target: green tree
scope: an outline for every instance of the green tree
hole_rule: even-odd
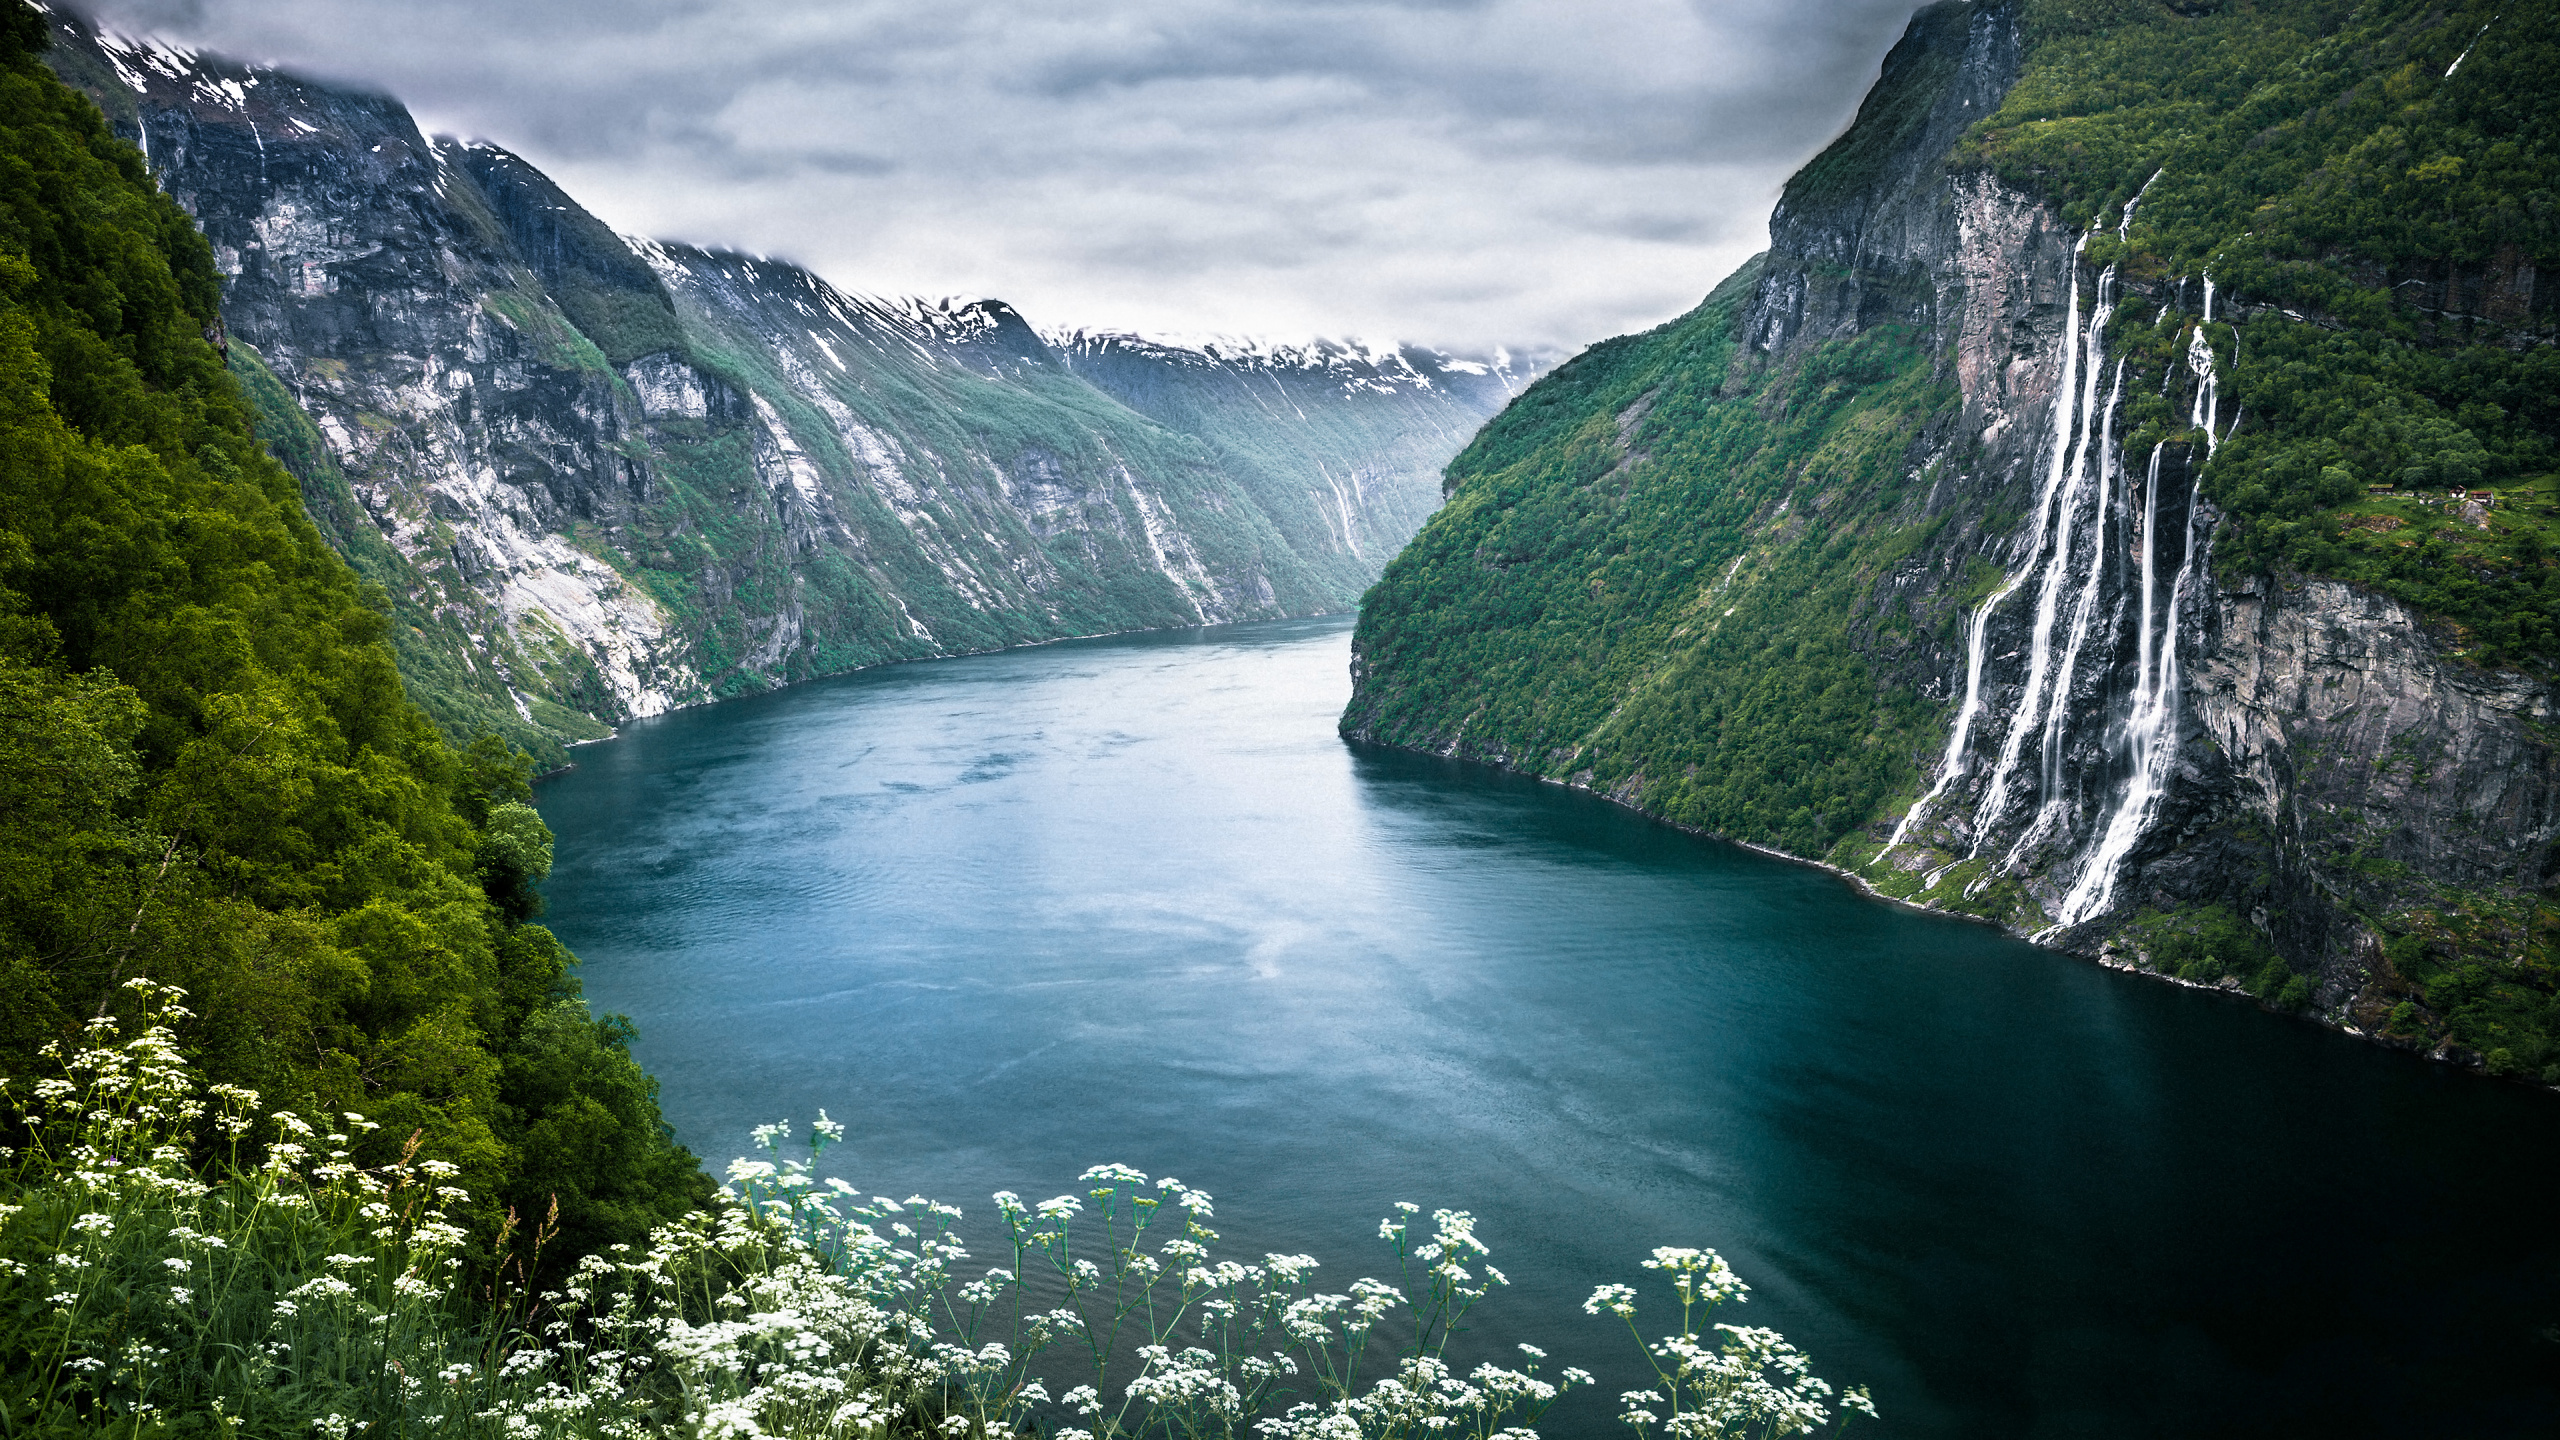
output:
[[[551,836],[529,804],[525,759],[489,742],[457,755],[401,690],[379,595],[368,593],[302,512],[298,485],[255,441],[248,409],[205,332],[218,321],[219,288],[204,239],[93,107],[38,66],[45,20],[19,0],[0,0],[0,1073],[27,1074],[36,1049],[113,1004],[123,982],[141,974],[187,987],[197,1014],[183,1038],[212,1076],[289,1103],[374,1121],[359,1158],[379,1164],[414,1132],[478,1194],[529,1201],[536,1169],[583,1234],[627,1238],[698,1203],[708,1184],[670,1138],[620,1044],[594,1039],[585,1070],[561,1066],[563,1013],[579,1009],[568,955],[532,919]],[[542,1152],[563,1125],[586,1137],[571,1161]]]

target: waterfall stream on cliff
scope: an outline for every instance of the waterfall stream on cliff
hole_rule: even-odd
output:
[[[2105,575],[2104,548],[2117,461],[2113,437],[2113,419],[2122,396],[2123,361],[2119,360],[2108,400],[2098,412],[2100,427],[2093,461],[2085,466],[2083,473],[2094,472],[2096,491],[2090,511],[2090,561],[2073,609],[2069,636],[2055,680],[2052,702],[2047,708],[2041,752],[2043,791],[2048,812],[2063,791],[2063,749],[2070,694],[2101,602],[2101,583]],[[2097,310],[2103,314],[2107,304],[2107,286],[2102,276]],[[2097,366],[2090,365],[2090,378],[2094,382]]]
[[[2054,523],[2054,541],[2042,571],[2023,704],[2003,742],[2000,760],[1978,808],[1971,855],[1979,855],[2010,808],[2010,780],[2029,733],[2040,736],[2037,816],[1996,865],[1974,882],[1977,889],[2005,871],[2053,823],[2062,792],[2061,750],[2072,679],[2096,609],[2098,582],[2104,570],[2108,477],[2113,463],[2111,417],[2121,393],[2121,376],[2103,408],[2097,390],[2104,360],[2103,324],[2112,307],[2115,270],[2111,265],[2099,274],[2088,324],[2081,324],[2075,267],[2063,382],[2057,393],[2054,455],[2067,474]],[[2062,625],[2064,598],[2074,579],[2082,579],[2056,665],[2056,629]],[[2084,550],[2073,543],[2085,501],[2090,541]],[[2074,575],[2075,555],[2088,570],[2085,578]]]
[[[2078,272],[2075,264],[2068,296],[2063,372],[2056,393],[2051,467],[2034,539],[2042,558],[2024,689],[1974,817],[1973,842],[1968,858],[1978,857],[2009,809],[2010,782],[2029,734],[2041,734],[2045,702],[2054,669],[2054,642],[2073,553],[2074,522],[2088,475],[2087,461],[2089,412],[2094,406],[2100,325],[2083,328],[2080,317]],[[2113,267],[2101,276],[2098,314],[2103,314]],[[2046,526],[2051,525],[2052,546],[2044,546]]]
[[[2107,368],[2103,331],[2116,293],[2113,265],[2096,276],[2089,314],[2081,315],[2077,267],[2072,276],[2046,469],[2025,561],[1973,611],[1967,631],[1964,694],[1935,783],[1897,822],[1884,853],[1902,846],[1912,827],[1964,773],[1982,708],[1990,628],[2002,605],[2033,576],[2038,599],[2027,637],[2025,677],[1989,778],[1976,802],[1966,859],[1978,858],[1992,845],[2013,808],[2017,774],[2030,736],[2038,740],[2036,812],[1971,888],[1977,891],[2016,866],[2035,845],[2070,830],[2076,793],[2067,761],[2073,694],[2086,665],[2115,669],[2129,601],[2106,602],[2110,565],[2120,562],[2132,575],[2134,688],[2122,715],[2109,719],[2104,754],[2123,758],[2123,777],[2090,841],[2058,915],[2063,926],[2089,919],[2111,904],[2123,864],[2157,814],[2173,768],[2183,696],[2180,631],[2202,547],[2195,528],[2201,483],[2189,485],[2174,577],[2160,594],[2162,449],[2153,448],[2143,482],[2139,525],[2117,524],[2118,543],[2110,545],[2110,525],[2130,518],[2134,498],[2124,485],[2115,420],[2124,395],[2125,363]],[[2208,333],[2217,291],[2203,276],[2203,308],[2185,355],[2195,388],[2187,419],[2212,454],[2221,437],[2217,366]],[[1956,861],[1929,874],[1932,887]]]
[[[2189,418],[2190,428],[2202,430],[2206,438],[2208,457],[2219,446],[2216,425],[2218,417],[2218,371],[2207,332],[2212,320],[2216,286],[2208,274],[2203,279],[2203,315],[2189,337],[2188,362],[2196,377],[2197,387]]]
[[[2033,550],[1975,610],[1968,635],[1965,695],[1933,788],[1908,810],[1888,841],[1887,852],[1900,845],[1911,824],[1964,772],[1975,721],[1979,716],[1989,623],[2002,604],[2021,587],[2045,553],[2045,536],[2054,529],[2055,501],[2071,468],[2069,434],[2080,353],[2078,274],[2074,266],[2067,298],[2063,374],[2057,390],[2052,457],[2039,493],[2035,522],[2028,533]],[[1985,805],[2002,792],[2016,756],[2023,729],[2013,722],[1986,794]],[[2035,650],[2028,687],[2031,696],[2039,688],[2051,618],[2048,594],[2040,600]],[[2048,566],[2047,592],[2054,583]],[[1976,835],[1982,834],[1979,810]]]
[[[2070,926],[2103,911],[2111,901],[2124,859],[2149,826],[2163,797],[2177,746],[2182,677],[2177,631],[2196,565],[2195,511],[2200,498],[2200,481],[2190,487],[2181,544],[2181,561],[2168,597],[2164,629],[2155,647],[2153,639],[2158,490],[2162,451],[2156,446],[2149,461],[2140,549],[2141,610],[2138,635],[2137,688],[2121,739],[2130,761],[2127,783],[2090,857],[2062,905],[2060,923]]]
[[[2129,758],[2127,781],[2103,829],[2059,911],[2060,926],[2074,925],[2104,911],[2112,901],[2123,863],[2152,821],[2164,795],[2177,748],[2182,689],[2179,628],[2200,548],[2195,523],[2202,482],[2190,484],[2178,564],[2155,653],[2153,608],[2157,547],[2157,496],[2163,450],[2155,446],[2149,461],[2139,559],[2141,594],[2136,693],[2117,742]],[[2205,433],[2208,457],[2217,445],[2218,373],[2207,332],[2216,291],[2210,276],[2204,278],[2204,311],[2190,338],[2187,359],[2197,384],[2189,425]]]

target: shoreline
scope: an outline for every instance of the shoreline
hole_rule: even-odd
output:
[[[2485,1068],[2485,1057],[2447,1045],[2425,1051],[2318,1013],[2279,1010],[2245,991],[2234,977],[2208,984],[2148,968],[2106,946],[2091,954],[2045,943],[2017,928],[1986,917],[1948,910],[1887,894],[1856,873],[1825,860],[1792,854],[1762,843],[1739,839],[1670,819],[1576,779],[1535,774],[1505,763],[1379,741],[1366,736],[1345,734],[1345,741],[1482,768],[1586,794],[1648,821],[1693,837],[1731,846],[1774,860],[1818,870],[1850,887],[1863,898],[1928,915],[1986,926],[2048,953],[2131,976],[2245,1002],[2262,1012],[2339,1033],[2374,1047],[2494,1081],[2550,1094],[2560,1094],[2560,1086],[2525,1077],[2490,1075]]]
[[[1187,626],[1139,627],[1085,634],[1053,636],[1002,646],[887,659],[779,683],[749,695],[710,698],[686,702],[646,716],[634,717],[614,726],[610,734],[562,743],[564,751],[620,740],[624,727],[681,713],[778,693],[801,686],[896,666],[1009,653],[1067,643],[1141,635],[1163,635],[1230,627],[1356,616],[1357,605],[1347,609],[1194,624]],[[537,781],[575,769],[575,761],[535,774]]]

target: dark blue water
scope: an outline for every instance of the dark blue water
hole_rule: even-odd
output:
[[[549,912],[600,1009],[629,1013],[683,1140],[716,1164],[745,1150],[751,1124],[827,1110],[854,1126],[848,1174],[878,1193],[933,1193],[989,1219],[988,1193],[1058,1194],[1086,1164],[1119,1160],[1214,1192],[1227,1255],[1311,1251],[1339,1286],[1382,1265],[1375,1223],[1394,1200],[1472,1209],[1513,1284],[1477,1311],[1477,1333],[1632,1383],[1626,1337],[1578,1309],[1595,1282],[1629,1280],[1654,1244],[1716,1246],[1758,1290],[1736,1319],[1780,1327],[1834,1380],[1872,1386],[1889,1436],[2550,1435],[2560,1411],[2560,1105],[2210,996],[2108,973],[1975,927],[1862,899],[1828,876],[1656,826],[1591,798],[1441,761],[1346,746],[1332,728],[1346,694],[1347,622],[1319,620],[1110,640],[886,669],[636,725],[540,789],[560,846]],[[1549,1415],[1550,1436],[1624,1434],[1599,1398]]]

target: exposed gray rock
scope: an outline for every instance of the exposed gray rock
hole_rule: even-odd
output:
[[[2009,574],[2048,562],[2066,526],[2078,531],[2050,632],[2040,636],[2033,575],[1986,620],[1977,724],[1949,777],[1944,754],[1915,757],[1943,788],[1891,832],[1904,842],[1867,867],[1866,877],[1917,902],[1989,913],[2053,945],[2125,962],[2138,954],[2142,913],[2225,905],[2318,982],[2317,1003],[2333,1020],[2376,1031],[2405,985],[2386,959],[2380,933],[2459,929],[2465,954],[2516,958],[2560,856],[2560,769],[2552,750],[2553,687],[2518,674],[2484,672],[2452,655],[2404,604],[2333,581],[2216,580],[2209,547],[2222,518],[2193,494],[2202,453],[2169,444],[2155,470],[2125,467],[2102,372],[2076,432],[2063,425],[2076,286],[2084,328],[2107,277],[2082,264],[2053,211],[1984,173],[1942,163],[1962,126],[1995,106],[2018,72],[2018,8],[1990,3],[1923,14],[1882,82],[1934,87],[1934,98],[1897,131],[1869,136],[1827,175],[1820,161],[1791,187],[1747,324],[1754,347],[1737,365],[1783,365],[1794,348],[1891,320],[1927,326],[1962,399],[1960,419],[1914,447],[1921,462],[1943,461],[1925,511],[1949,520],[1934,542],[1877,582],[1874,612],[1907,601],[1917,637],[1861,636],[1886,675],[1957,711],[1971,665],[1963,641],[1964,579],[1983,561]],[[2159,795],[2134,810],[2133,712],[2165,652],[2183,666],[2183,685],[2165,718]],[[2033,524],[2042,478],[2072,458],[2085,445],[2092,484],[2040,537]],[[2237,416],[2212,400],[2209,356],[2168,377],[2176,400],[2226,432]],[[2182,322],[2212,300],[2192,278],[2147,289]],[[2141,627],[2144,549],[2149,549],[2156,639],[2146,652]],[[1987,792],[2007,749],[2016,799],[2004,807]],[[2013,746],[2012,729],[2055,710],[2044,735]],[[2082,386],[2111,358],[2094,346],[2080,352]],[[2049,701],[2030,688],[2041,647]],[[1985,520],[2023,515],[2028,523],[1990,534]],[[1985,894],[2004,879],[2017,885],[2010,903]],[[2162,587],[2183,566],[2190,581],[2180,595]]]
[[[390,596],[410,690],[455,735],[496,728],[548,755],[632,716],[885,660],[972,651],[1068,635],[1348,609],[1436,501],[1438,466],[1525,376],[1457,358],[1325,349],[1229,356],[1120,338],[1051,344],[1001,302],[902,302],[848,294],[784,262],[620,238],[525,162],[497,147],[424,137],[398,102],[112,35],[58,12],[54,67],[97,98],[207,232],[223,274],[230,355],[323,531]]]

